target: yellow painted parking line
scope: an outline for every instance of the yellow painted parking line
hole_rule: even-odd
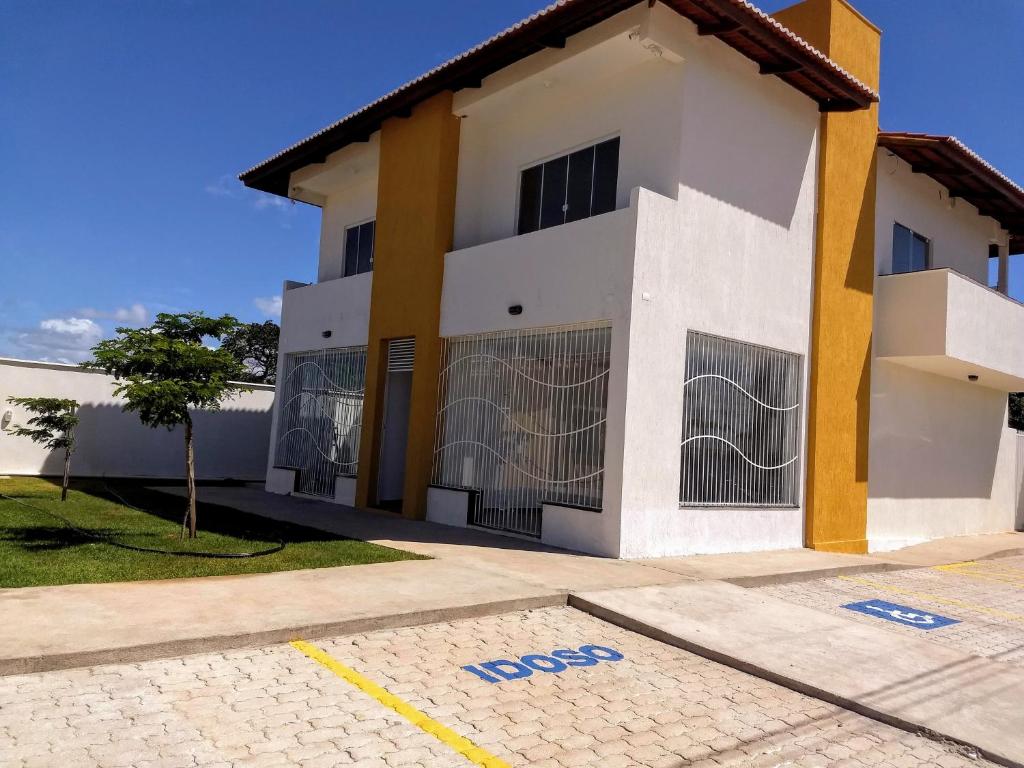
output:
[[[838,578],[848,581],[857,583],[877,589],[890,592],[918,597],[935,602],[956,606],[996,616],[1013,621],[1024,623],[1024,615],[1013,613],[968,602],[924,592],[910,590],[855,576],[840,575]]]
[[[973,579],[1024,587],[1024,570],[1006,566],[992,566],[974,561],[967,561],[947,565],[933,566],[933,570],[947,573],[951,573]]]
[[[395,712],[426,733],[436,738],[464,757],[471,763],[482,768],[512,768],[509,764],[491,754],[471,741],[453,731],[349,667],[341,663],[325,652],[313,645],[304,641],[294,641],[289,644],[305,655],[323,666],[364,693]]]

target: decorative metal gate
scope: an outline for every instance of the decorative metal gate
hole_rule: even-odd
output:
[[[470,515],[470,524],[540,537],[544,502],[598,509],[602,506],[605,432],[611,329],[603,323],[455,337],[444,341],[440,387],[442,402],[439,412],[433,478],[435,484],[477,490],[477,502]]]
[[[282,399],[278,414],[278,436],[275,455],[275,465],[297,470],[296,490],[306,494],[328,497],[334,497],[336,478],[341,475],[355,476],[357,469],[365,385],[366,347],[351,347],[286,355],[284,381],[277,386]]]

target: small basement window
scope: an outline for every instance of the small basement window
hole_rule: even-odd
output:
[[[891,274],[914,272],[926,270],[930,267],[930,241],[925,237],[898,223],[894,223],[892,253]]]
[[[345,277],[372,271],[373,267],[374,242],[375,238],[375,221],[373,220],[345,228],[344,263],[344,269],[343,276]]]
[[[620,139],[616,137],[533,166],[521,171],[517,234],[523,234],[612,211],[615,207],[619,149]]]

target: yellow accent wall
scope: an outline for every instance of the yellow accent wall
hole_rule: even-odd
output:
[[[452,113],[452,92],[443,92],[417,105],[409,117],[387,119],[381,129],[376,233],[367,358],[366,385],[356,496],[357,506],[375,505],[388,340],[415,337],[415,356],[410,408],[402,514],[408,518],[423,519],[426,509],[426,491],[430,480],[440,360],[439,320],[445,254],[452,246],[460,122]]]
[[[867,551],[867,485],[871,347],[874,273],[874,227],[877,123],[877,104],[867,110],[824,113],[821,119],[817,229],[808,406],[808,428],[805,545],[819,550],[856,553]],[[880,31],[844,0],[808,0],[775,14],[777,19],[875,90],[879,86]]]

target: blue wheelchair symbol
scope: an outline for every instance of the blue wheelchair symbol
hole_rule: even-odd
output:
[[[847,609],[878,618],[923,630],[931,630],[959,623],[961,621],[906,606],[879,600],[868,600],[849,604],[841,606]]]

